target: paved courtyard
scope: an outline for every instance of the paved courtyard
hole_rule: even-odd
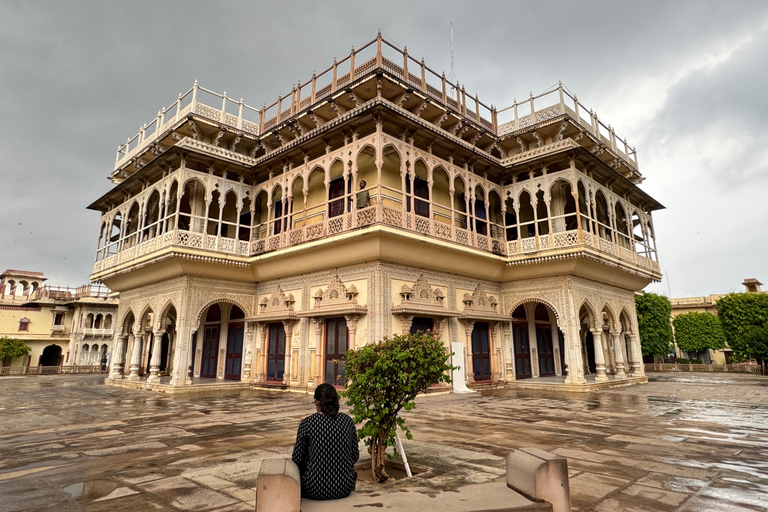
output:
[[[421,473],[413,478],[397,480],[375,488],[361,468],[358,491],[444,493],[466,484],[503,479],[505,457],[512,448],[535,446],[568,457],[573,507],[579,511],[768,511],[768,378],[748,375],[704,374],[652,374],[649,384],[583,395],[513,390],[497,390],[467,395],[448,394],[420,397],[416,409],[407,415],[415,440],[406,442],[406,453]],[[18,511],[253,510],[256,480],[261,459],[289,456],[299,421],[314,409],[310,395],[277,392],[243,391],[192,396],[172,396],[105,386],[100,376],[43,376],[0,379],[0,512]],[[361,466],[369,461],[363,448]]]

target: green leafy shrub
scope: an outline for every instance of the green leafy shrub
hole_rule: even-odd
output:
[[[382,482],[388,479],[385,467],[385,451],[387,447],[394,445],[396,428],[400,426],[409,440],[413,437],[403,418],[397,416],[401,410],[408,411],[414,409],[416,396],[435,384],[452,382],[447,372],[453,369],[447,362],[450,355],[435,332],[420,333],[398,335],[347,352],[345,368],[349,384],[346,390],[341,393],[350,407],[350,412],[356,423],[363,423],[357,434],[371,449],[372,471],[374,481]]]
[[[0,337],[0,361],[4,364],[11,359],[26,356],[31,352],[31,348],[22,340],[13,338]]]
[[[670,319],[672,307],[668,297],[652,293],[643,293],[635,297],[635,301],[638,320],[639,333],[643,355],[651,355],[662,357],[671,352],[672,330]]]
[[[736,355],[743,356],[751,356],[763,361],[767,356],[760,356],[761,351],[760,342],[755,343],[756,338],[751,337],[750,333],[756,329],[768,326],[768,294],[762,293],[730,293],[719,299],[715,306],[723,329],[726,342]]]
[[[699,359],[697,359],[677,358],[676,361],[679,364],[702,364],[702,361]]]
[[[689,353],[699,353],[704,352],[710,349],[715,350],[719,350],[725,348],[725,340],[721,323],[718,318],[710,313],[702,312],[692,312],[675,316],[672,321],[675,330],[674,333],[675,339],[679,348]]]

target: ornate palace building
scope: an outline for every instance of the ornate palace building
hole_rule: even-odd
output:
[[[72,373],[92,373],[106,370],[107,361],[111,355],[110,346],[114,336],[114,322],[119,300],[103,286],[86,285],[75,288],[45,285],[47,279],[42,272],[9,269],[0,274],[0,337],[22,340],[32,350],[28,356],[0,361],[0,375]]]
[[[580,388],[645,381],[633,294],[660,277],[651,212],[663,207],[638,187],[642,180],[634,150],[562,86],[499,111],[379,36],[263,108],[254,108],[196,85],[118,149],[111,190],[89,207],[101,213],[93,279],[120,293],[110,383],[178,391],[200,383],[229,381],[304,390],[323,382],[344,385],[344,354],[349,349],[399,332],[435,329],[446,343],[462,341],[469,386],[535,379]]]

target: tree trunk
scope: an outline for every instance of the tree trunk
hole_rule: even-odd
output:
[[[385,482],[389,478],[386,472],[385,465],[385,459],[386,441],[388,433],[380,432],[378,436],[373,439],[371,457],[373,482]]]

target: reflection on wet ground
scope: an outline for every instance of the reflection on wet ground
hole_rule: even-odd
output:
[[[531,445],[568,457],[574,511],[768,511],[768,378],[748,375],[714,374],[653,374],[648,384],[588,394],[576,394],[500,389],[464,395],[442,395],[419,397],[417,408],[405,415],[415,437],[404,445],[410,461],[424,469],[419,475],[377,486],[362,477],[357,484],[360,491],[392,492],[417,487],[431,493],[503,478],[506,454],[512,449]],[[99,376],[42,376],[0,380],[0,511],[45,510],[67,511],[190,510],[253,510],[256,480],[261,459],[289,456],[298,422],[313,409],[307,394],[242,390],[197,396],[171,396],[104,386]]]

